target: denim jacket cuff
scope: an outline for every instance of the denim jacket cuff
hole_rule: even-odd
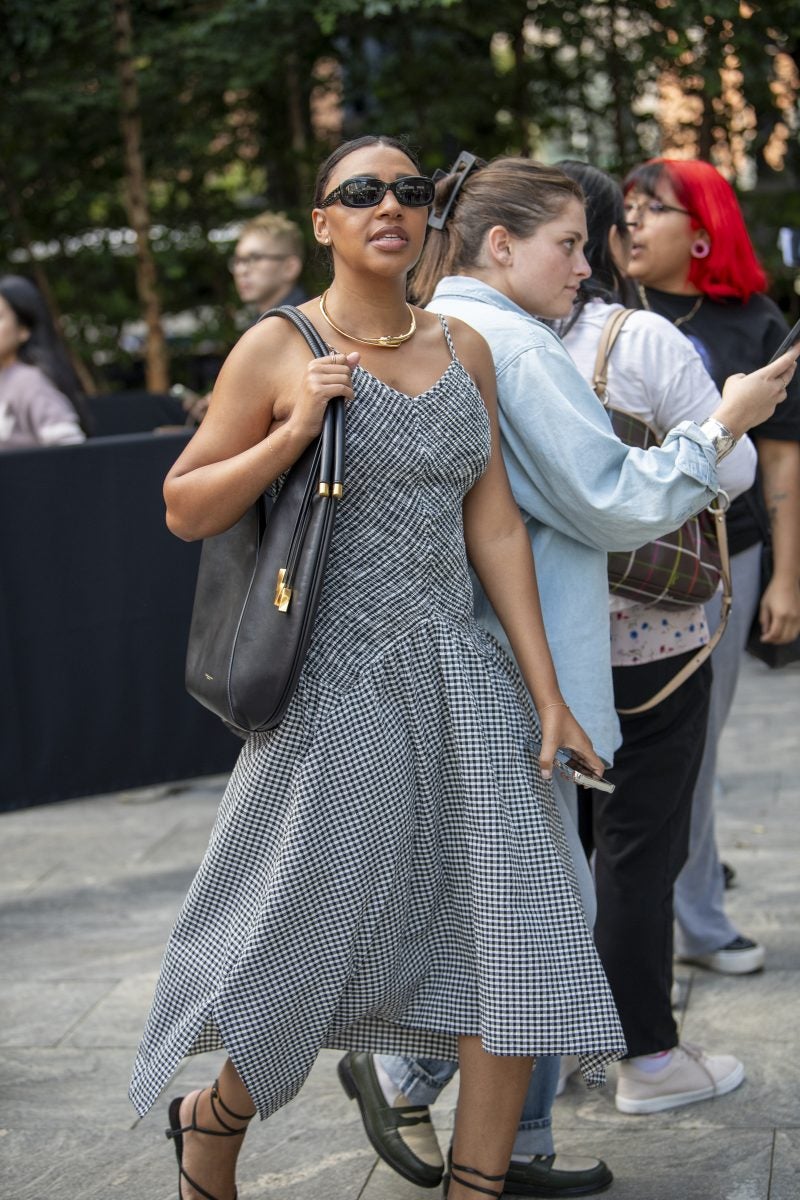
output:
[[[710,440],[702,431],[695,421],[684,421],[669,431],[662,444],[665,448],[674,440],[678,439],[680,443],[675,463],[678,470],[703,484],[716,494],[719,489],[717,473],[716,453]]]

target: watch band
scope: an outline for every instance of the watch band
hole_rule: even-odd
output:
[[[733,435],[730,430],[715,418],[709,417],[698,426],[711,442],[714,448],[717,463],[727,456],[737,444],[737,440]]]

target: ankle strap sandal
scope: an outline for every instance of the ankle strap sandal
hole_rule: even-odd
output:
[[[219,1130],[200,1127],[197,1123],[197,1113],[199,1101],[202,1091],[198,1092],[194,1101],[190,1125],[180,1126],[180,1108],[184,1097],[178,1097],[172,1100],[169,1107],[169,1127],[165,1132],[166,1138],[174,1140],[175,1150],[179,1168],[179,1189],[178,1200],[182,1200],[181,1191],[181,1178],[185,1179],[196,1192],[207,1200],[218,1200],[189,1176],[182,1166],[183,1144],[183,1134],[191,1132],[220,1137],[243,1136],[247,1126],[255,1114],[246,1116],[236,1113],[225,1104],[219,1092],[217,1079],[210,1089],[210,1103],[213,1116],[223,1128]],[[244,1123],[243,1127],[235,1128],[227,1123],[220,1114],[217,1105],[231,1118]]]
[[[505,1178],[505,1173],[498,1175],[487,1175],[471,1167],[450,1161],[450,1175],[447,1180],[445,1196],[448,1194],[450,1181],[455,1182],[468,1189],[486,1196],[492,1197],[496,1200],[502,1200],[503,1192],[502,1183]],[[487,1182],[498,1182],[502,1184],[499,1191],[483,1187],[463,1177],[463,1175],[471,1175]]]

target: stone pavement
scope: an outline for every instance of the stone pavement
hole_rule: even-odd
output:
[[[3,965],[0,980],[0,1197],[4,1200],[175,1200],[177,1174],[172,1150],[163,1137],[167,1097],[145,1121],[138,1121],[126,1097],[127,1078],[164,941],[202,850],[224,780],[194,781],[178,789],[153,789],[31,809],[0,816],[0,901],[3,923]],[[604,1156],[614,1170],[613,1200],[797,1200],[800,1195],[800,874],[797,867],[800,848],[800,666],[773,673],[748,659],[722,753],[725,796],[719,835],[725,858],[739,871],[729,906],[745,932],[767,943],[769,968],[761,975],[734,979],[680,966],[682,1035],[711,1049],[736,1052],[746,1062],[747,1082],[727,1097],[652,1117],[624,1117],[614,1110],[612,1088],[590,1093],[574,1078],[556,1107],[557,1146]],[[419,1200],[432,1195],[402,1181],[376,1160],[363,1134],[355,1105],[348,1102],[335,1079],[336,1053],[324,1051],[300,1097],[249,1136],[241,1160],[240,1200]],[[185,1062],[167,1095],[179,1094],[210,1080],[219,1058],[200,1057]],[[449,1087],[434,1113],[443,1141],[450,1129],[456,1084]]]

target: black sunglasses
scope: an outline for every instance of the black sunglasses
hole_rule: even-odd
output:
[[[355,208],[365,208],[377,206],[384,197],[387,191],[391,191],[401,205],[408,207],[427,207],[433,202],[435,187],[431,178],[409,176],[400,178],[390,183],[371,177],[354,177],[345,180],[321,202],[320,207],[325,207],[339,201],[346,207]]]

